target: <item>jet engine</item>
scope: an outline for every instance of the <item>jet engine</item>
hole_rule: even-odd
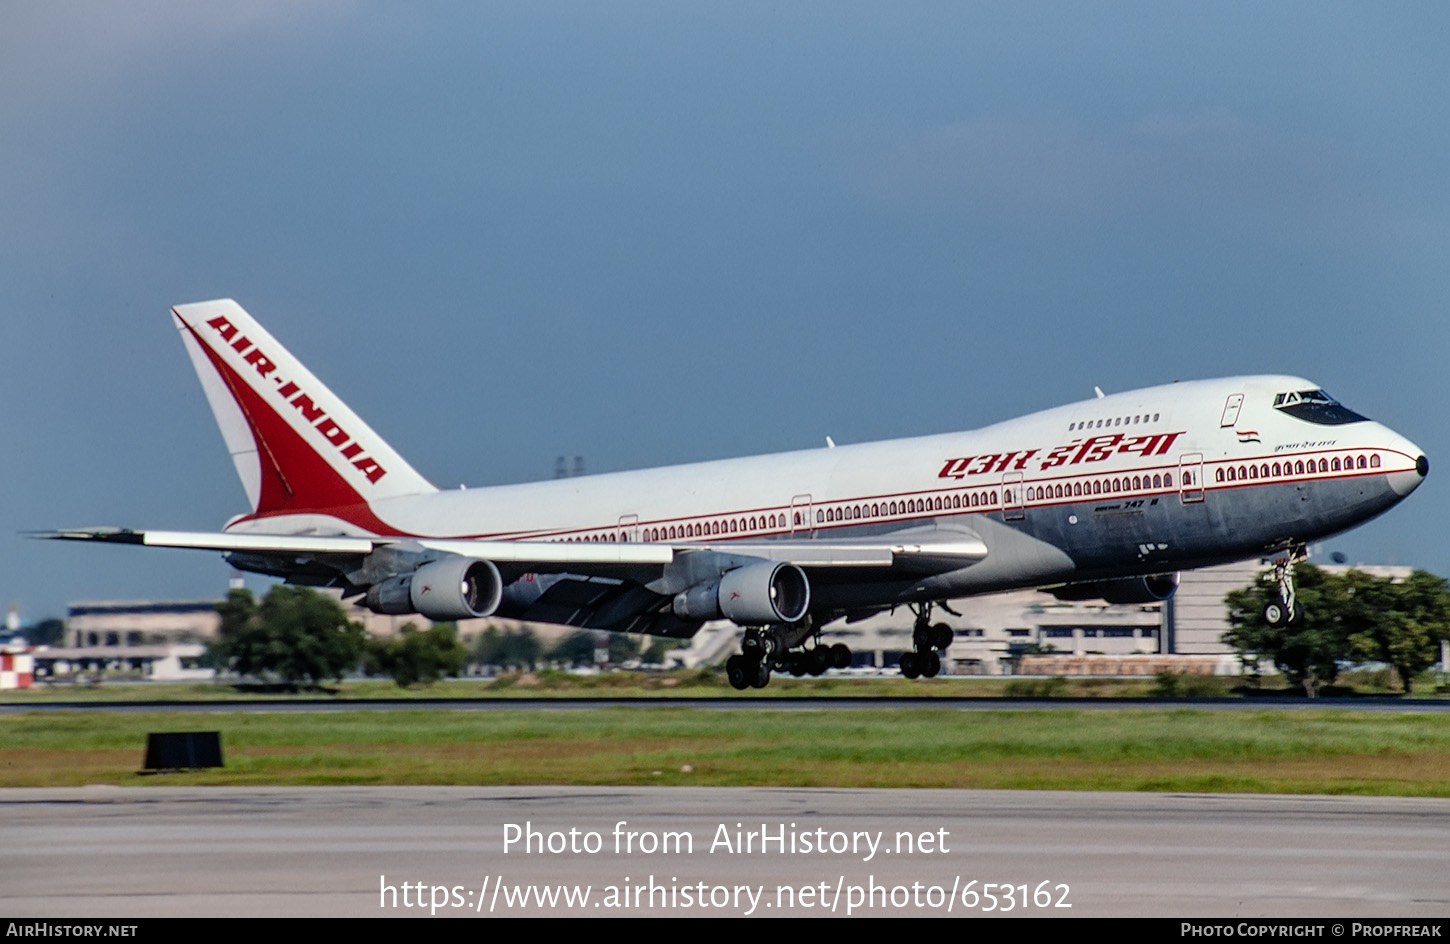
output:
[[[457,556],[451,556],[424,564],[411,573],[395,576],[369,587],[364,604],[374,612],[386,614],[418,613],[432,620],[441,621],[489,616],[498,608],[502,595],[503,583],[497,567],[489,561]]]
[[[1136,578],[1126,578],[1068,585],[1049,590],[1057,599],[1071,601],[1101,599],[1110,604],[1144,604],[1163,601],[1172,596],[1178,585],[1178,573],[1170,573]]]
[[[696,585],[676,595],[673,601],[673,611],[679,618],[703,621],[725,617],[742,626],[797,622],[805,616],[809,606],[810,595],[808,578],[800,568],[792,564],[765,561],[729,570],[720,579]]]

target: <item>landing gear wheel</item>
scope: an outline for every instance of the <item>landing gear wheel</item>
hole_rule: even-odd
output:
[[[768,653],[766,646],[766,640],[762,638],[760,630],[752,627],[747,629],[741,644],[742,657],[750,661],[761,661]]]
[[[1263,608],[1263,619],[1271,627],[1281,627],[1289,621],[1288,616],[1289,612],[1287,607],[1283,604],[1278,602],[1271,602]]]
[[[955,634],[948,624],[940,622],[933,625],[930,621],[933,603],[928,601],[912,606],[916,617],[913,627],[913,652],[902,655],[900,663],[902,674],[908,678],[924,677],[933,678],[939,674],[942,667],[941,653],[951,646]],[[961,616],[942,603],[942,607],[955,615]]]
[[[809,673],[813,676],[821,676],[830,666],[831,662],[829,649],[818,646],[806,652],[806,658]]]
[[[751,686],[751,681],[747,661],[742,655],[737,654],[729,657],[726,662],[726,670],[727,678],[731,686],[737,690],[743,690]]]
[[[1293,606],[1288,620],[1290,624],[1295,624],[1303,621],[1304,614],[1303,606],[1296,602]]]
[[[755,665],[754,677],[750,679],[750,685],[755,688],[762,689],[768,685],[770,677],[770,668],[762,662]]]
[[[791,652],[787,658],[787,671],[794,677],[798,678],[804,676],[808,671],[805,658],[803,653]]]
[[[850,649],[844,644],[838,643],[830,646],[831,666],[838,669],[843,669],[851,666],[852,655]]]

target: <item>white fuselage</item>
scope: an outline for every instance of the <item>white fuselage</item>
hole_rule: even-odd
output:
[[[1420,483],[1424,459],[1416,445],[1379,423],[1366,420],[1329,425],[1298,418],[1274,407],[1275,395],[1316,388],[1303,378],[1268,375],[1179,383],[1086,400],[972,431],[515,485],[400,496],[371,502],[370,529],[348,514],[242,516],[227,527],[244,533],[385,534],[427,538],[712,544],[739,540],[840,539],[916,529],[967,529],[982,537],[992,551],[987,559],[921,591],[961,593],[1120,574],[1151,573],[1237,558],[1322,538],[1383,512]]]

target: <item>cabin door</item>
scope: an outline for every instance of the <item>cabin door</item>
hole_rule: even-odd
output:
[[[1002,483],[1002,503],[1004,520],[1021,520],[1025,518],[1025,498],[1023,480],[1025,475],[1020,471],[1004,472]]]
[[[1203,458],[1201,453],[1183,454],[1180,458],[1179,471],[1180,497],[1182,504],[1204,501],[1204,490],[1202,478]]]
[[[792,500],[790,523],[792,537],[810,537],[814,530],[812,519],[812,498],[810,494],[796,495]]]
[[[1221,417],[1221,428],[1233,427],[1236,423],[1244,401],[1244,395],[1240,393],[1229,396],[1225,405],[1224,411]]]

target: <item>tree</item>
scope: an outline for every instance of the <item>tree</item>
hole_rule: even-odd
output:
[[[1322,687],[1333,682],[1338,676],[1339,662],[1348,656],[1347,632],[1341,617],[1345,598],[1344,587],[1318,568],[1307,564],[1298,564],[1294,573],[1297,598],[1303,612],[1294,621],[1282,626],[1270,626],[1263,618],[1264,605],[1279,599],[1277,584],[1269,571],[1263,574],[1254,586],[1230,592],[1226,597],[1231,628],[1222,639],[1236,649],[1244,661],[1251,662],[1259,656],[1266,656],[1293,682],[1303,687],[1308,698],[1316,697]]]
[[[501,631],[491,624],[480,636],[475,651],[477,660],[482,664],[507,668],[514,667],[532,669],[540,659],[542,648],[537,637],[530,628],[524,627],[518,630]]]
[[[63,642],[65,633],[65,625],[63,621],[54,617],[41,620],[24,629],[23,635],[27,642],[33,645],[43,645],[58,646]]]
[[[587,630],[576,630],[558,641],[548,654],[549,659],[571,665],[593,665],[595,661],[596,639],[597,633]]]
[[[607,640],[608,661],[615,665],[639,657],[641,647],[639,638],[629,634],[617,632],[609,632]]]
[[[640,647],[636,638],[624,633],[583,630],[577,630],[562,639],[549,651],[548,658],[571,665],[595,665],[598,650],[602,642],[607,650],[606,661],[614,665],[638,657]]]
[[[467,662],[468,651],[458,638],[456,627],[451,623],[437,623],[425,632],[409,621],[402,627],[398,636],[392,639],[375,639],[369,643],[367,674],[390,674],[401,688],[417,683],[431,684],[446,676],[458,676]]]
[[[667,637],[657,636],[652,638],[650,643],[641,656],[642,663],[651,664],[663,664],[668,652],[681,648],[688,644],[686,640],[676,639]]]
[[[1418,569],[1403,581],[1397,582],[1351,570],[1347,575],[1350,602],[1346,612],[1351,653],[1359,661],[1380,661],[1393,666],[1406,694],[1411,694],[1414,677],[1438,660],[1440,640],[1450,637],[1450,590],[1445,579]]]
[[[1226,597],[1232,629],[1223,637],[1247,661],[1264,655],[1311,697],[1337,677],[1340,662],[1384,661],[1395,669],[1407,694],[1411,691],[1414,677],[1438,659],[1439,640],[1450,637],[1450,588],[1445,580],[1418,569],[1403,581],[1376,577],[1353,569],[1341,575],[1327,573],[1304,563],[1295,567],[1297,595],[1305,613],[1281,628],[1268,626],[1261,613],[1265,604],[1278,598],[1277,586],[1268,572],[1251,588],[1230,592]]]
[[[220,636],[213,650],[219,661],[241,675],[277,680],[292,686],[304,681],[313,687],[325,679],[339,679],[357,667],[365,647],[365,634],[360,624],[349,621],[340,605],[334,600],[309,588],[278,585],[258,605],[248,590],[232,590],[218,609],[221,616]]]

